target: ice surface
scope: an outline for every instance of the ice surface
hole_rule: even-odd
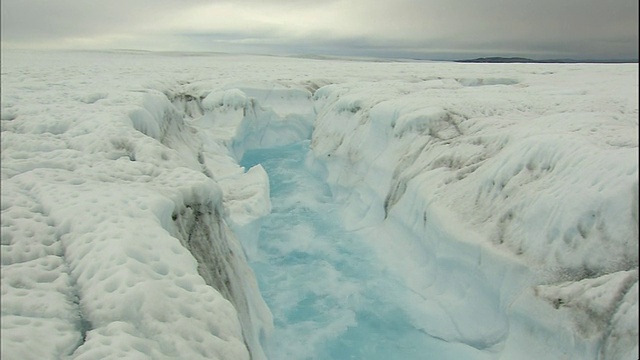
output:
[[[102,52],[32,52],[3,50],[1,118],[2,214],[2,358],[117,358],[262,359],[264,345],[272,358],[429,358],[508,359],[637,359],[638,346],[638,65],[389,63],[221,55],[191,56]],[[303,162],[301,148],[286,147],[309,139],[309,154]],[[271,309],[264,304],[253,271],[258,272],[261,289]],[[238,164],[245,153],[256,160],[245,163],[246,169]]]

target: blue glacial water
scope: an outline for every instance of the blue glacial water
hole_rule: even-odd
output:
[[[388,273],[377,259],[366,238],[344,229],[340,213],[340,205],[333,202],[330,190],[318,173],[309,169],[305,164],[309,141],[283,147],[248,151],[240,163],[247,168],[261,163],[269,175],[272,213],[265,218],[259,237],[257,253],[248,259],[256,274],[262,294],[274,316],[275,332],[266,345],[267,356],[272,360],[337,359],[464,359],[465,351],[449,351],[450,344],[428,336],[413,325],[411,316],[403,305],[409,290],[402,285],[402,280]]]

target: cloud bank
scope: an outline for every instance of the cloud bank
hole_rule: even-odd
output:
[[[454,2],[446,0],[365,0],[327,0],[322,2],[307,0],[223,0],[139,0],[99,2],[76,0],[41,1],[37,0],[2,0],[2,47],[103,49],[110,48],[174,51],[208,51],[283,54],[315,54],[402,57],[434,59],[461,58],[480,56],[525,56],[535,58],[616,59],[638,59],[638,2],[634,0],[565,0],[561,1],[541,0],[461,0]]]

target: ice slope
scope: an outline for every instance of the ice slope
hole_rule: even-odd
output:
[[[368,238],[382,265],[399,277],[415,296],[405,300],[414,327],[435,338],[472,347],[493,358],[635,358],[637,351],[638,182],[637,163],[638,100],[637,65],[481,65],[438,63],[373,63],[234,56],[190,56],[103,52],[2,52],[2,358],[118,357],[143,358],[263,358],[260,340],[267,340],[272,322],[243,255],[254,256],[262,217],[269,213],[269,180],[260,165],[245,172],[237,163],[246,150],[287,144],[311,137],[312,164],[326,169],[333,194],[343,205],[344,226]]]
[[[346,222],[376,239],[383,238],[386,258],[408,275],[409,284],[424,301],[416,310],[416,323],[434,336],[479,347],[499,346],[502,358],[634,358],[637,354],[638,207],[638,100],[637,65],[616,68],[597,66],[569,67],[555,66],[542,73],[514,73],[504,78],[490,77],[500,67],[485,67],[482,76],[427,80],[410,84],[367,82],[337,84],[319,89],[315,94],[318,113],[312,144],[316,158],[328,168],[328,181],[349,205]],[[520,274],[518,264],[528,269]],[[410,245],[401,239],[411,237]]]
[[[130,79],[144,74],[154,60],[121,64],[121,56],[110,54],[3,54],[2,134],[2,357],[7,359],[112,358],[264,359],[259,339],[271,326],[270,314],[261,299],[253,274],[246,264],[242,248],[224,220],[223,192],[212,177],[218,168],[210,169],[203,162],[203,146],[196,131],[185,122],[184,110],[173,105],[169,96],[148,86],[142,87]]]

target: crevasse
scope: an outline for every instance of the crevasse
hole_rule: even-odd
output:
[[[379,257],[415,296],[405,303],[411,310],[411,325],[433,338],[466,345],[501,358],[535,358],[555,352],[560,356],[609,358],[620,337],[611,336],[618,310],[638,277],[634,253],[610,253],[610,261],[591,261],[588,256],[549,258],[533,245],[530,250],[513,243],[518,238],[512,234],[525,226],[512,218],[531,216],[517,204],[500,217],[490,214],[481,226],[489,228],[495,225],[496,233],[475,232],[447,206],[429,196],[444,185],[454,188],[458,182],[477,173],[494,171],[490,159],[515,156],[502,150],[520,137],[528,140],[529,134],[520,134],[516,125],[512,137],[474,129],[473,115],[443,110],[431,111],[403,110],[402,99],[371,100],[367,92],[359,100],[346,103],[343,98],[358,96],[329,86],[318,90],[314,96],[316,116],[309,160],[327,169],[327,179],[335,197],[341,203],[346,227],[371,241],[372,249],[384,254]],[[562,146],[552,153],[536,151],[537,141],[531,149],[518,150],[526,154],[506,180],[516,179],[522,186],[546,177],[551,186],[563,186],[563,170],[553,173],[547,156],[555,156],[554,162],[577,161],[562,154]],[[280,131],[288,125],[284,118],[252,118],[252,131],[243,131],[232,141],[236,156],[244,153],[244,143],[259,148],[286,144],[303,138],[304,131],[296,133],[300,136],[278,137],[278,131],[269,132],[271,124]],[[486,207],[509,208],[509,196],[521,197],[520,203],[537,200],[502,183],[502,199],[485,199]],[[603,304],[582,295],[594,286],[603,287],[607,296],[601,315],[582,315],[583,307],[599,309]],[[243,116],[256,114],[256,101],[263,112],[271,107],[264,89],[251,89],[264,98],[247,100],[253,110],[243,110]],[[507,171],[501,163],[500,173],[482,179],[475,207],[481,207],[484,180],[495,182]],[[614,241],[626,241],[633,233],[633,223],[623,219],[617,230],[628,231]],[[433,186],[434,180],[425,178],[432,173],[444,184]],[[592,237],[582,244],[588,248],[600,239]],[[572,292],[563,292],[568,280],[576,290]],[[594,209],[594,213],[607,217],[608,210]],[[525,166],[529,179],[519,179]],[[634,181],[631,175],[626,186],[631,189]],[[470,145],[477,149],[471,153],[464,147]],[[454,148],[447,154],[442,148]],[[597,310],[585,310],[590,314]]]

